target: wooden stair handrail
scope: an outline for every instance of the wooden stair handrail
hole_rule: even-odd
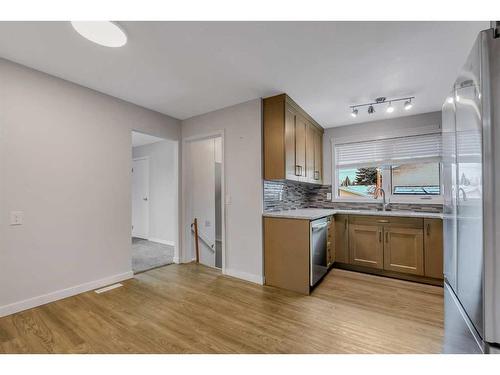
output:
[[[198,227],[197,218],[194,218],[194,222],[192,223],[192,227],[194,226],[195,244],[195,252],[196,250],[195,259],[196,263],[199,263],[199,252],[198,233]]]

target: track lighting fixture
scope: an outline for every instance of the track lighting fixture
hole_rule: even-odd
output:
[[[368,107],[367,111],[369,115],[376,112],[375,107],[380,104],[389,103],[386,109],[386,113],[393,113],[396,108],[392,104],[397,102],[404,101],[404,110],[410,110],[413,106],[413,100],[416,98],[412,96],[412,97],[395,98],[387,100],[387,97],[380,97],[376,98],[373,102],[355,105],[350,106],[351,110],[351,117],[357,117],[358,113],[358,108],[363,107]],[[453,98],[450,99],[453,101]]]

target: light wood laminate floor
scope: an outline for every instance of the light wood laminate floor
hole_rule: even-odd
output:
[[[6,317],[0,318],[0,352],[7,353],[436,353],[440,352],[443,333],[443,288],[333,269],[309,297],[271,287],[265,287],[223,276],[218,271],[199,265],[189,264],[167,266],[136,275],[134,279],[125,282],[123,287],[101,294],[89,292]]]

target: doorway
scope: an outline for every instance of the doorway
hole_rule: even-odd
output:
[[[185,142],[185,155],[187,160],[186,177],[186,212],[191,223],[197,220],[199,262],[204,265],[224,270],[224,251],[225,247],[224,240],[224,174],[223,151],[223,138],[220,134],[199,139],[190,139]],[[189,250],[195,259],[196,250],[195,231],[190,227],[187,234]]]
[[[177,252],[176,248],[178,228],[178,217],[177,213],[178,201],[178,181],[177,142],[138,132],[132,130],[131,211],[132,269],[134,274],[173,263]]]

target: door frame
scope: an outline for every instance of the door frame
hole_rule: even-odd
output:
[[[187,156],[187,145],[192,142],[210,139],[221,138],[221,155],[222,159],[221,166],[221,218],[222,226],[221,230],[222,242],[222,265],[221,270],[224,275],[226,272],[226,203],[225,180],[225,133],[223,129],[198,135],[186,137],[182,140],[182,161],[189,161],[182,167],[182,191],[185,193],[182,206],[183,216],[183,226],[186,230],[182,230],[183,239],[182,262],[190,262],[194,260],[194,256],[189,256],[190,244],[191,244],[190,237],[186,236],[187,230],[191,233],[190,228],[189,215],[187,201],[189,194],[186,193],[188,188],[186,181],[187,177],[186,171],[188,170],[191,161]]]
[[[149,240],[150,236],[150,157],[148,156],[144,156],[142,157],[132,158],[132,167],[131,171],[133,177],[133,173],[132,171],[133,167],[133,162],[136,161],[146,160],[147,162],[147,216],[147,233],[145,238],[143,237],[137,237]],[[133,227],[132,229],[132,238],[133,236]],[[132,184],[133,182],[133,178],[132,176]]]
[[[154,136],[173,143],[175,159],[173,164],[175,179],[174,177],[175,187],[174,197],[175,205],[174,214],[176,219],[174,221],[174,232],[175,236],[174,249],[174,255],[173,262],[177,264],[182,262],[180,261],[181,247],[181,238],[180,231],[182,219],[180,215],[182,205],[180,200],[181,176],[181,157],[179,147],[181,143],[179,140],[169,138],[159,135],[147,133],[145,131],[132,128],[130,131],[130,142],[131,164],[134,159],[132,155],[132,132],[134,132]],[[130,190],[130,224],[132,221],[131,190]],[[131,189],[132,183],[132,177],[131,166],[130,168],[130,188]],[[132,244],[130,240],[130,254],[132,254]]]

